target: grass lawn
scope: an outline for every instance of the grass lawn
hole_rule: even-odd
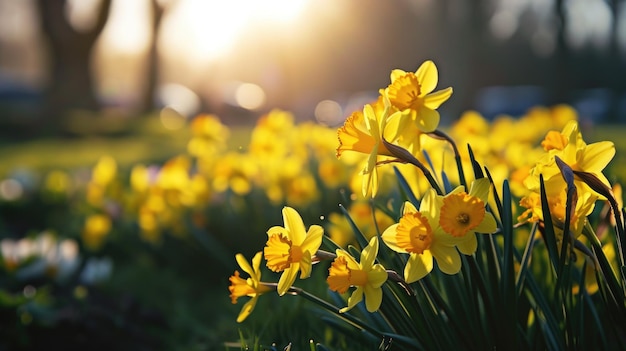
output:
[[[185,153],[190,134],[187,128],[172,130],[165,128],[157,116],[148,116],[144,118],[116,120],[111,121],[114,127],[99,127],[104,122],[94,122],[95,126],[91,125],[87,119],[93,116],[86,116],[74,122],[71,129],[75,136],[62,138],[45,138],[15,142],[0,143],[0,176],[4,176],[8,172],[18,169],[24,169],[41,172],[57,169],[68,170],[93,166],[102,155],[110,155],[116,160],[120,168],[127,169],[138,163],[160,163],[174,156]],[[246,144],[249,137],[249,128],[241,127],[235,127],[231,129],[230,147],[235,148]]]

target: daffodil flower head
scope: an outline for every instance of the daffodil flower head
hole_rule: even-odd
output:
[[[271,227],[267,232],[268,236],[268,240],[264,249],[264,255],[267,262],[267,267],[275,272],[283,272],[278,283],[278,291],[279,295],[283,296],[293,284],[296,278],[298,272],[300,272],[300,278],[304,279],[310,276],[312,268],[312,257],[317,251],[321,245],[323,233],[323,228],[318,225],[311,225],[307,232],[302,219],[296,210],[290,207],[284,207],[282,211],[284,223],[284,227],[278,226]]]
[[[346,293],[351,286],[357,287],[348,299],[348,306],[340,309],[340,313],[347,312],[365,298],[366,309],[370,312],[374,312],[378,310],[382,301],[382,286],[387,279],[388,275],[384,267],[380,264],[374,264],[378,251],[378,237],[375,236],[370,239],[369,243],[361,252],[360,262],[357,262],[347,251],[340,249],[335,250],[337,256],[331,265],[327,282],[331,290],[341,293]]]
[[[593,211],[598,197],[595,193],[589,192],[580,192],[576,195],[577,199],[574,209],[570,213],[570,230],[576,238],[581,234],[588,217]],[[559,193],[552,195],[547,195],[547,201],[551,217],[555,226],[555,233],[557,236],[557,241],[561,241],[563,229],[562,228],[565,221],[567,205],[567,189],[563,187]],[[527,221],[532,222],[543,221],[544,219],[540,194],[532,192],[520,200],[520,205],[526,209],[523,214],[518,217],[518,221],[523,222]]]
[[[418,281],[431,272],[434,266],[434,260],[436,260],[441,271],[447,274],[457,274],[462,266],[460,256],[454,245],[462,241],[443,231],[439,224],[439,218],[442,201],[433,189],[429,189],[420,203],[419,212],[412,203],[406,201],[403,207],[403,214],[398,223],[392,225],[383,232],[382,238],[386,245],[393,250],[400,253],[408,253],[409,257],[404,270],[404,279],[409,283]]]
[[[495,219],[492,214],[486,211],[485,206],[488,200],[490,185],[490,181],[486,178],[481,178],[474,181],[471,185],[469,193],[464,192],[462,187],[458,187],[444,197],[439,222],[444,231],[455,237],[463,239],[457,246],[462,253],[467,254],[473,254],[477,247],[477,241],[474,233],[494,233],[497,229],[497,225]]]
[[[382,142],[383,137],[388,141],[394,141],[398,136],[401,129],[397,126],[390,129],[390,132],[385,131],[388,121],[393,121],[394,126],[398,124],[399,111],[390,116],[391,107],[388,99],[383,97],[378,99],[375,103],[365,105],[362,112],[360,111],[354,112],[351,116],[347,118],[344,124],[338,131],[339,146],[336,150],[336,154],[339,159],[344,151],[354,151],[369,155],[367,162],[361,173],[363,177],[362,182],[362,192],[364,197],[371,192],[372,197],[376,196],[378,188],[378,176],[377,165],[379,156],[392,156],[391,152],[388,150]]]
[[[603,184],[610,188],[610,183],[602,172],[615,155],[615,147],[612,142],[604,141],[594,143],[587,145],[583,139],[576,120],[570,120],[565,126],[561,132],[553,131],[548,132],[541,144],[546,153],[531,170],[529,175],[523,182],[530,191],[539,192],[540,184],[540,174],[544,179],[547,196],[558,195],[566,185],[560,170],[555,160],[557,156],[574,171],[590,173],[600,180]],[[595,192],[584,182],[575,176],[574,182],[577,188],[596,193],[600,200],[606,200],[604,196]]]
[[[93,250],[97,250],[102,247],[107,235],[110,231],[112,226],[111,219],[107,215],[101,214],[93,214],[86,219],[82,235],[83,242],[86,248]]]
[[[241,322],[247,318],[253,310],[260,295],[271,290],[271,288],[262,284],[260,280],[261,278],[260,264],[262,257],[262,253],[258,252],[252,259],[252,264],[251,266],[242,254],[236,254],[236,260],[243,271],[249,274],[249,278],[245,279],[241,278],[239,271],[235,271],[233,276],[229,278],[231,285],[229,286],[230,296],[232,303],[236,304],[239,297],[247,296],[253,298],[244,304],[237,318],[237,322]]]
[[[440,120],[440,116],[436,109],[452,95],[452,89],[451,87],[432,93],[438,82],[438,72],[437,68],[433,62],[429,60],[423,63],[415,73],[405,71],[398,69],[393,70],[390,75],[391,83],[384,91],[392,106],[409,115],[411,120],[415,123],[421,131],[426,133],[434,131],[438,126]]]

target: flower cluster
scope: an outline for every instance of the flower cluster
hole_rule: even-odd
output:
[[[412,310],[406,296],[431,304],[434,316],[454,314],[445,299],[468,299],[463,293],[450,290],[440,296],[432,285],[434,280],[445,287],[447,277],[462,275],[470,296],[480,296],[480,308],[491,308],[497,296],[523,298],[522,290],[528,293],[528,326],[534,325],[535,314],[555,313],[540,305],[534,296],[545,276],[538,279],[528,274],[532,252],[542,238],[557,277],[557,289],[569,289],[566,294],[581,293],[580,284],[586,284],[585,294],[592,294],[598,291],[589,287],[595,272],[609,280],[605,296],[622,315],[626,306],[612,295],[623,297],[624,280],[614,275],[613,265],[624,266],[624,226],[618,185],[612,186],[603,171],[616,153],[613,143],[606,141],[588,144],[583,141],[575,111],[564,105],[549,108],[536,108],[520,118],[499,115],[491,125],[477,112],[468,111],[446,133],[439,127],[440,117],[437,108],[452,96],[452,88],[435,91],[439,73],[433,61],[426,61],[413,73],[397,69],[392,71],[390,84],[381,90],[378,98],[350,115],[337,131],[338,143],[335,154],[338,159],[360,155],[360,185],[351,184],[350,204],[344,210],[345,222],[331,215],[326,236],[321,225],[311,225],[307,230],[298,212],[290,206],[283,209],[284,226],[271,227],[263,254],[268,269],[282,274],[277,283],[260,281],[259,265],[260,253],[254,257],[254,270],[238,255],[237,262],[251,277],[244,281],[237,271],[231,278],[231,299],[247,296],[254,298],[245,305],[237,321],[241,322],[250,312],[260,294],[275,288],[280,296],[287,293],[308,296],[302,289],[293,286],[298,275],[303,279],[310,277],[314,263],[331,259],[326,280],[328,290],[344,297],[347,306],[338,308],[316,299],[308,298],[374,335],[390,338],[388,334],[403,330],[412,338],[409,344],[424,341],[418,327],[410,327],[422,310]],[[589,219],[598,201],[604,201],[612,214],[611,219],[616,231],[617,249],[613,251],[593,232]],[[389,322],[389,332],[380,332],[348,314],[363,300],[367,312],[381,312]],[[564,284],[564,262],[571,262],[588,279]],[[569,252],[575,251],[588,258],[591,266],[581,266]],[[516,197],[523,213],[513,222]],[[524,254],[519,253],[519,238],[527,238]],[[468,145],[467,150],[458,150],[455,138]],[[558,300],[564,310],[573,308],[570,302]],[[259,149],[272,151],[281,146],[272,144]],[[485,283],[485,279],[501,279],[500,283]],[[389,315],[406,319],[405,323],[393,320]],[[383,195],[389,198],[386,203],[376,203]],[[589,242],[577,240],[583,232]],[[487,314],[507,314],[503,311],[488,311]],[[619,260],[607,252],[619,252]],[[466,170],[473,170],[471,179],[466,174]],[[427,297],[416,297],[423,290]],[[402,335],[397,342],[408,342]],[[484,168],[478,161],[485,158]],[[535,142],[545,134],[543,142]]]
[[[392,148],[403,148],[410,155],[419,151],[421,134],[437,130],[440,118],[436,109],[452,95],[451,87],[432,93],[437,83],[437,69],[432,61],[426,61],[415,73],[396,70],[392,71],[389,87],[380,90],[380,98],[371,104],[366,104],[362,111],[354,112],[338,131],[339,145],[335,153],[339,159],[345,152],[354,152],[368,155],[366,164],[361,173],[363,177],[362,194],[376,196],[379,187],[378,166],[387,162],[413,162],[402,158],[402,154]],[[430,189],[422,199],[419,210],[410,202],[405,202],[402,216],[397,223],[389,225],[380,237],[389,248],[397,252],[409,255],[404,271],[404,279],[408,284],[417,281],[432,271],[435,259],[442,272],[449,274],[457,274],[461,267],[460,253],[470,255],[476,251],[477,245],[476,233],[494,233],[497,229],[496,222],[492,214],[486,210],[489,194],[490,184],[486,177],[473,182],[468,192],[461,186],[444,195]],[[351,287],[357,287],[348,300],[348,307],[339,310],[346,313],[365,297],[367,310],[371,312],[378,310],[382,299],[381,285],[387,280],[388,271],[379,263],[375,263],[379,245],[377,236],[373,236],[362,250],[359,263],[347,250],[337,248],[334,255],[319,250],[323,234],[323,228],[313,224],[306,233],[300,215],[293,209],[285,206],[283,213],[285,227],[273,227],[268,230],[268,239],[264,254],[269,270],[283,273],[277,285],[278,294],[283,295],[289,290],[300,271],[300,278],[309,278],[316,254],[325,257],[335,257],[330,268],[327,281],[330,289],[343,294]],[[230,281],[238,277],[237,271]]]

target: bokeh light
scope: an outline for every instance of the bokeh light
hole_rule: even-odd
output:
[[[13,201],[18,199],[22,196],[23,192],[23,188],[20,182],[14,179],[10,179],[1,180],[0,185],[0,196],[5,200],[9,201]]]
[[[241,83],[237,88],[235,92],[235,100],[238,105],[243,108],[250,110],[254,110],[258,109],[263,106],[266,100],[266,96],[265,93],[261,87],[255,84],[251,83]]]
[[[331,126],[335,125],[339,123],[344,120],[343,110],[340,104],[333,100],[323,100],[318,103],[315,108],[314,113],[316,120],[321,123],[325,125]]]

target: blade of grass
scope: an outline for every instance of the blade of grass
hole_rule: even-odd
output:
[[[339,206],[342,212],[348,221],[349,224],[355,235],[357,242],[362,249],[368,245],[368,240],[361,231],[351,217],[348,211],[344,206],[340,204]]]
[[[540,175],[540,191],[541,203],[543,218],[544,226],[544,230],[540,231],[543,235],[546,246],[548,250],[549,257],[556,272],[559,273],[558,269],[559,265],[559,253],[558,255],[556,236],[554,232],[554,228],[552,219],[551,215],[549,211],[549,205],[547,197],[543,175]]]
[[[418,208],[420,202],[415,195],[403,174],[400,172],[398,168],[394,166],[393,169],[399,185],[402,194],[404,198],[406,198]]]

